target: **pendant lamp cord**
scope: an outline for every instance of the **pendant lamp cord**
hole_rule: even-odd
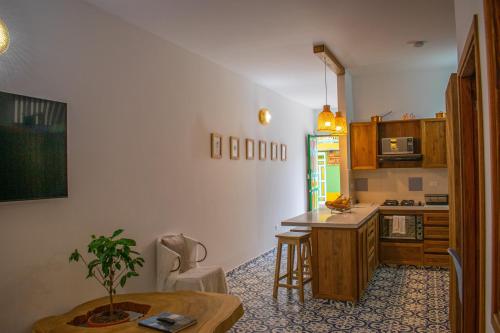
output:
[[[324,74],[325,90],[325,105],[329,104],[328,103],[327,100],[328,94],[327,85],[326,68],[326,60],[324,57]]]

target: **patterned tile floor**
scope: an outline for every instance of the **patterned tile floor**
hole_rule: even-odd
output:
[[[444,269],[418,268],[411,266],[402,266],[396,267],[380,266],[375,273],[362,299],[354,307],[352,303],[313,299],[309,283],[306,292],[306,300],[303,306],[298,300],[297,292],[281,288],[277,301],[271,296],[274,276],[275,249],[243,265],[228,273],[228,282],[231,292],[240,297],[244,305],[245,313],[232,329],[230,333],[269,332],[273,333],[290,332],[318,333],[343,332],[419,332],[423,333],[450,332],[448,318],[448,290],[449,272]]]

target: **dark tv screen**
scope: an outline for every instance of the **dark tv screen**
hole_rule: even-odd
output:
[[[59,102],[18,95],[4,92],[0,92],[0,201],[9,201],[67,197],[67,104]]]

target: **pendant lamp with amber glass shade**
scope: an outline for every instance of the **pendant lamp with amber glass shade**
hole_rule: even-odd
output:
[[[328,104],[327,100],[328,94],[327,90],[326,67],[326,60],[324,60],[324,65],[325,99],[325,105],[323,106],[323,110],[318,116],[317,132],[333,132],[335,129],[335,116],[331,110]]]
[[[344,117],[342,112],[339,111],[335,113],[335,126],[334,130],[333,135],[341,136],[346,135],[348,134],[346,117],[345,116]]]

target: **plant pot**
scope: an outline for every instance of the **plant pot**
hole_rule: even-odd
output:
[[[96,315],[109,310],[109,305],[103,305],[89,311],[85,314],[76,316],[70,322],[66,323],[73,326],[83,327],[101,327],[99,322],[94,324],[98,325],[92,326],[94,322],[90,323],[90,318]],[[151,307],[150,305],[131,302],[119,302],[114,304],[115,311],[120,312],[124,312],[129,311],[139,313],[146,315]],[[111,323],[106,323],[105,326],[115,325],[125,322],[123,321],[115,321]],[[127,317],[127,322],[129,319]]]
[[[109,311],[100,312],[92,315],[88,318],[87,323],[88,327],[103,327],[110,326],[122,323],[129,321],[129,313],[120,310],[116,310],[111,318],[109,315]]]

